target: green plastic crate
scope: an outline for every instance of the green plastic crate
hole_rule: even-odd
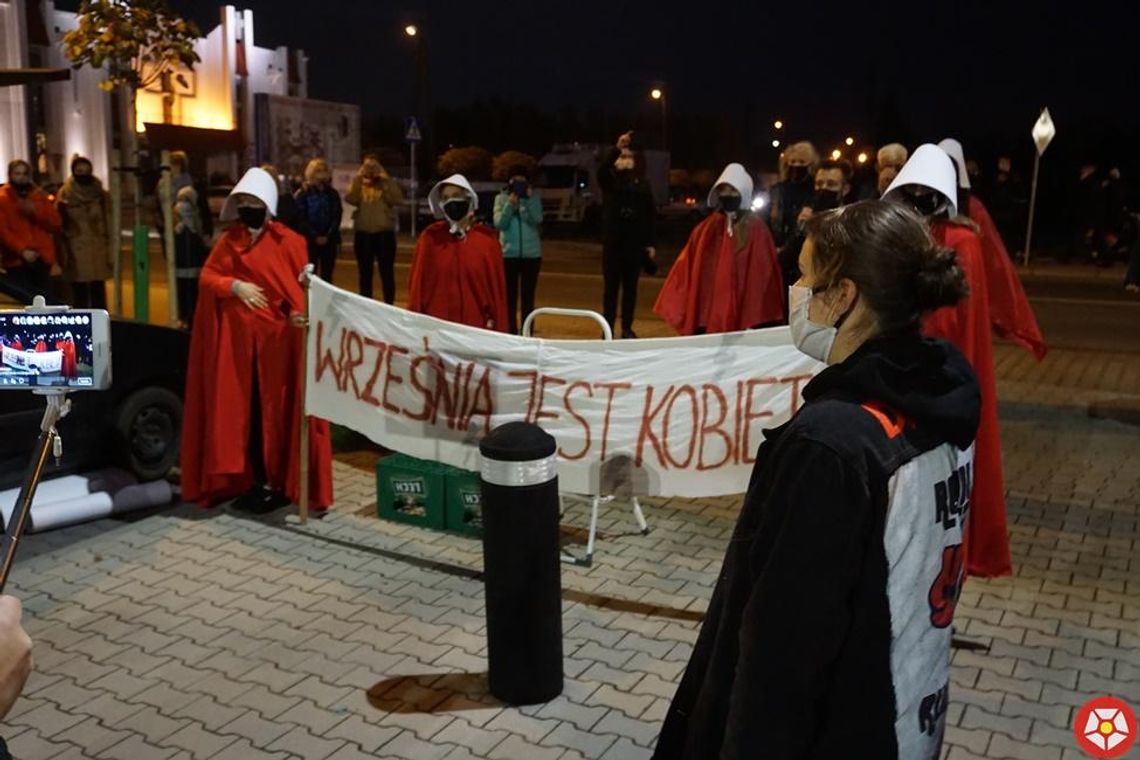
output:
[[[482,508],[480,478],[478,473],[448,466],[446,477],[446,519],[445,526],[447,530],[478,538],[482,538]]]
[[[378,513],[381,518],[438,530],[445,528],[446,471],[440,464],[399,454],[383,457],[377,464],[377,497]]]

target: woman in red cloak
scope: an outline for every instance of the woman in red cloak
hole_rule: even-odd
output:
[[[489,227],[475,222],[474,213],[478,206],[478,197],[464,176],[456,174],[438,183],[429,194],[429,205],[439,220],[425,228],[418,239],[411,270],[408,309],[442,319],[481,328],[506,332],[509,328],[506,294],[506,281],[501,248],[497,233]]]
[[[999,336],[1013,342],[1032,353],[1039,362],[1047,353],[1047,346],[1014,265],[994,222],[982,201],[973,194],[961,143],[948,137],[938,144],[955,162],[958,182],[957,208],[977,225],[980,233],[983,263],[987,284],[990,315],[993,329]]]
[[[785,293],[774,241],[765,223],[750,211],[754,184],[743,166],[734,162],[726,167],[710,192],[707,205],[718,210],[698,224],[670,271],[653,310],[680,334],[688,335],[737,331],[782,321],[785,311]]]
[[[993,364],[990,305],[981,239],[972,221],[957,216],[957,181],[953,162],[943,149],[926,143],[918,148],[884,194],[884,199],[911,206],[930,223],[931,233],[937,243],[956,250],[959,267],[965,272],[970,294],[956,306],[939,309],[928,316],[922,327],[925,335],[947,339],[964,354],[976,372],[981,390],[981,419],[975,444],[974,482],[964,543],[967,573],[981,577],[1007,575],[1012,572],[1004,495],[996,381]]]
[[[77,364],[76,351],[73,337],[70,332],[67,332],[62,339],[55,343],[55,349],[62,351],[61,375],[66,378],[73,378],[77,376]]]
[[[182,439],[182,496],[205,507],[239,496],[235,506],[258,513],[300,500],[299,422],[303,408],[299,371],[303,371],[303,332],[306,295],[297,278],[309,261],[305,239],[271,218],[277,206],[277,184],[263,169],[250,169],[226,199],[221,221],[240,220],[225,230],[203,267],[191,342]],[[327,421],[311,418],[309,429],[310,505],[318,514],[332,503],[331,444]]]

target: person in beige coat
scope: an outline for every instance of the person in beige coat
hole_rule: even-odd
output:
[[[394,267],[396,252],[396,207],[403,202],[403,193],[396,181],[386,171],[375,154],[366,154],[345,198],[347,203],[356,207],[354,214],[354,251],[358,263],[359,291],[364,297],[372,297],[373,264],[378,265],[384,301],[389,304],[394,303],[396,289]]]
[[[93,174],[93,165],[88,158],[77,156],[71,162],[71,176],[67,178],[59,192],[57,203],[62,222],[63,252],[63,273],[72,290],[72,305],[78,308],[107,308],[105,282],[112,274],[112,245],[114,241],[110,215],[111,199],[99,180]]]

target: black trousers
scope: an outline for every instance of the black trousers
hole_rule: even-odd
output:
[[[188,276],[186,277],[176,277],[176,283],[179,319],[190,328],[192,324],[199,293],[199,276]]]
[[[330,284],[333,280],[333,272],[339,247],[339,240],[331,240],[321,247],[314,242],[309,241],[308,248],[310,261],[316,268],[318,276]]]
[[[539,256],[538,258],[504,258],[509,321],[509,330],[511,334],[518,334],[521,326],[535,307],[535,293],[542,260]],[[516,316],[518,312],[520,291],[521,291],[521,315]]]
[[[81,282],[71,282],[72,296],[71,306],[75,308],[96,309],[107,309],[107,303],[105,283],[101,280]]]
[[[396,287],[394,266],[396,253],[396,237],[394,231],[369,232],[356,231],[354,235],[354,251],[358,266],[359,291],[362,296],[371,298],[373,293],[373,264],[377,264],[381,281],[384,303],[394,304]]]
[[[644,246],[625,243],[605,243],[603,247],[603,276],[604,280],[603,309],[605,319],[613,327],[615,323],[619,290],[621,295],[621,326],[623,332],[632,331],[637,301],[637,290],[645,250]]]

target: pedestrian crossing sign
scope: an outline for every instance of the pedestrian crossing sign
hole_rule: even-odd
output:
[[[415,116],[406,118],[405,125],[405,140],[410,143],[417,143],[422,141],[422,132]]]

